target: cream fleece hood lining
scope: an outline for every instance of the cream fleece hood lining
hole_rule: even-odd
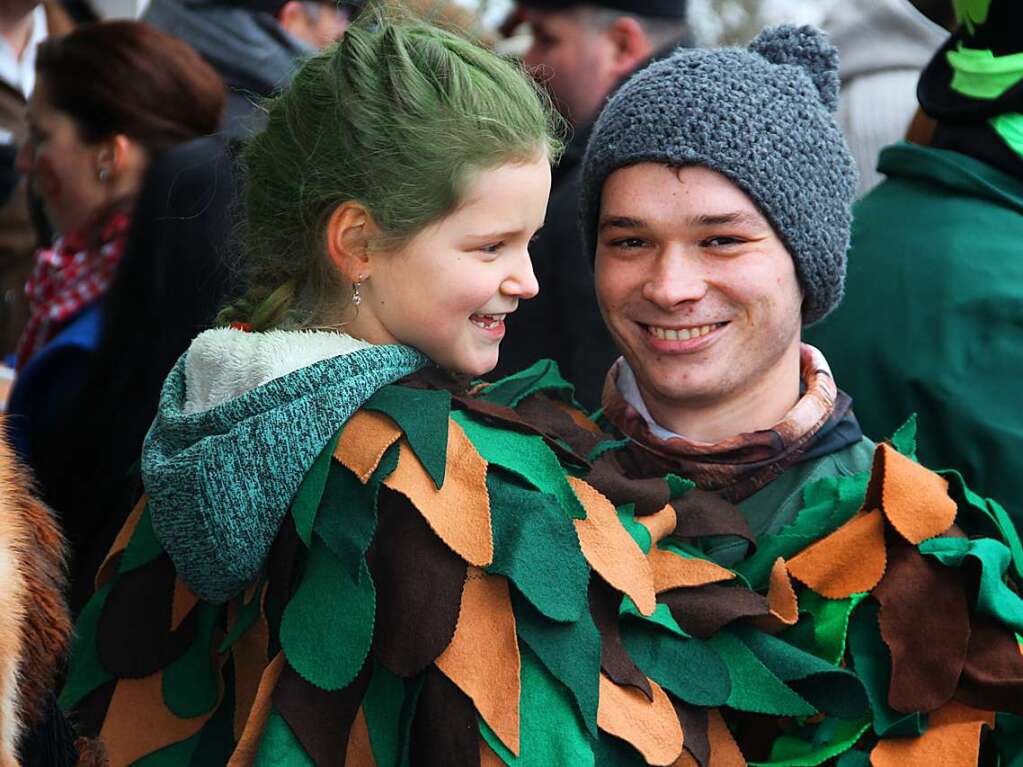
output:
[[[232,328],[216,328],[202,333],[194,339],[186,354],[185,369],[185,400],[183,412],[189,414],[203,412],[236,398],[275,379],[327,359],[372,347],[369,343],[341,333],[326,331],[293,331],[273,330],[256,334]]]

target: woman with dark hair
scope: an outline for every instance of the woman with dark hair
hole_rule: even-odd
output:
[[[223,83],[215,72],[185,43],[141,22],[118,21],[85,26],[66,36],[44,42],[37,55],[37,84],[28,106],[29,134],[16,160],[21,173],[27,175],[59,237],[51,248],[39,250],[26,290],[31,313],[17,349],[17,377],[9,401],[7,427],[14,446],[35,473],[44,499],[61,515],[74,560],[91,533],[92,522],[65,508],[67,469],[78,459],[68,436],[75,427],[75,411],[87,406],[81,399],[100,334],[102,305],[121,261],[141,186],[151,162],[171,147],[218,130],[225,100]],[[79,562],[73,563],[72,582]]]

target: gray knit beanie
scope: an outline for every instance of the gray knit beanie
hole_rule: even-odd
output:
[[[856,175],[853,160],[832,114],[838,102],[838,54],[824,33],[812,27],[783,26],[762,31],[746,49],[681,49],[630,78],[610,100],[595,123],[584,160],[581,207],[583,238],[589,253],[594,252],[603,183],[615,169],[644,162],[661,162],[677,166],[701,165],[723,174],[745,191],[767,217],[793,257],[804,296],[803,322],[808,325],[825,317],[842,299]]]

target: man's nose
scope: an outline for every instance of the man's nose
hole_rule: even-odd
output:
[[[686,253],[683,247],[671,247],[662,252],[654,262],[652,271],[643,287],[643,297],[662,308],[669,310],[680,304],[701,299],[707,292],[707,282],[703,267],[699,260]]]

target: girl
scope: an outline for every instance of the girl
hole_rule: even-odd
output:
[[[538,291],[526,248],[543,220],[558,143],[552,111],[523,72],[469,42],[420,23],[376,20],[352,27],[339,47],[310,59],[269,110],[268,127],[246,148],[249,291],[222,314],[226,326],[200,334],[170,375],[141,459],[146,495],[131,516],[97,577],[98,591],[81,615],[64,705],[73,709],[85,735],[101,737],[113,764],[391,764],[410,755],[417,763],[468,764],[522,758],[536,764],[592,764],[598,723],[620,735],[649,714],[681,753],[681,729],[665,694],[639,674],[616,639],[616,618],[623,591],[643,614],[653,611],[653,586],[646,560],[604,496],[579,478],[602,437],[571,404],[571,389],[544,363],[491,387],[465,385],[495,367],[506,316]]]

